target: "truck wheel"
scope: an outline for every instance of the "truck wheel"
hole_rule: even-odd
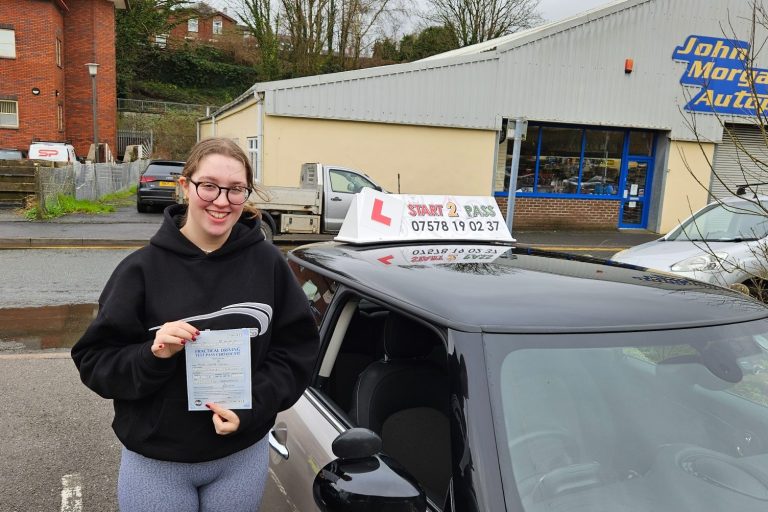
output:
[[[260,226],[261,230],[266,240],[272,242],[273,240],[273,231],[271,227],[267,222],[263,221],[260,224]]]

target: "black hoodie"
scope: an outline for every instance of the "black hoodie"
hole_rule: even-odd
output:
[[[163,224],[147,246],[129,255],[117,266],[100,297],[98,315],[71,352],[84,384],[103,397],[113,399],[115,412],[113,428],[121,442],[130,450],[153,459],[183,462],[199,462],[221,458],[248,447],[264,437],[273,424],[277,412],[288,408],[297,400],[309,382],[318,347],[318,334],[306,297],[278,249],[263,239],[258,220],[239,219],[225,245],[206,255],[179,231],[179,222],[187,206],[175,205],[166,209]],[[157,358],[151,351],[156,326],[199,315],[211,318],[188,322],[198,329],[259,328],[259,334],[251,339],[253,409],[235,411],[241,420],[238,432],[225,436],[216,435],[209,411],[188,412],[184,350],[168,359]],[[267,304],[274,311],[267,327],[249,315],[227,312],[227,306],[245,303]]]

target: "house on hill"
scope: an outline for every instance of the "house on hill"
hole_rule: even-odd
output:
[[[86,63],[99,63],[96,77],[98,133],[100,142],[115,148],[117,124],[115,33],[115,9],[127,9],[130,0],[1,0],[0,5],[0,147],[27,149],[33,140],[71,141],[79,155],[86,155],[94,139],[92,82]]]

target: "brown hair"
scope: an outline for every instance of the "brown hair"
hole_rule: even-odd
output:
[[[189,180],[197,170],[202,159],[207,156],[213,154],[221,155],[233,158],[244,165],[246,173],[246,181],[253,195],[263,196],[264,192],[253,180],[253,170],[248,157],[241,147],[231,140],[226,138],[218,137],[212,137],[200,141],[191,149],[182,171],[182,176]],[[250,218],[261,218],[261,211],[253,205],[245,202],[243,212],[250,214]]]

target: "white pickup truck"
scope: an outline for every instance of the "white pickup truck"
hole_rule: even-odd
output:
[[[264,187],[268,201],[253,193],[248,200],[262,211],[262,228],[268,240],[275,234],[299,233],[303,234],[334,233],[338,232],[355,195],[367,186],[383,192],[383,189],[362,172],[340,166],[317,163],[306,163],[301,166],[300,187]]]

